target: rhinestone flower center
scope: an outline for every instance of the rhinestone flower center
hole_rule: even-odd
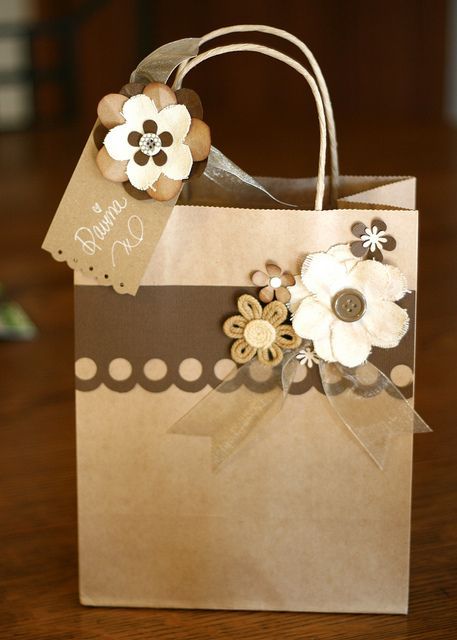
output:
[[[142,135],[139,144],[140,150],[146,155],[151,157],[157,154],[161,150],[162,144],[160,138],[157,134],[153,133],[146,133]]]

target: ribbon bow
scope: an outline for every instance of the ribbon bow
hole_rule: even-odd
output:
[[[296,358],[298,350],[287,352],[281,364],[271,370],[274,381],[267,391],[260,393],[250,390],[248,381],[262,376],[267,368],[255,359],[230,372],[225,379],[170,428],[170,433],[211,438],[212,469],[216,472],[237,452],[262,435],[272,418],[283,409],[296,374],[298,362]],[[345,367],[337,363],[328,363],[320,360],[318,365],[324,392],[331,406],[349,430],[380,469],[384,468],[391,439],[399,435],[432,431],[389,378],[372,363],[367,362],[356,370]],[[303,425],[307,419],[306,404],[303,400]]]

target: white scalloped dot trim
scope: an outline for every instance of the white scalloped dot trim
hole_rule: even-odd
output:
[[[182,380],[189,382],[198,381],[204,372],[201,362],[195,358],[186,358],[179,364],[179,374]],[[126,381],[132,374],[132,365],[126,358],[115,358],[110,363],[108,369],[109,376],[115,381]],[[97,366],[94,360],[83,356],[75,362],[75,376],[82,381],[89,381],[97,375]],[[154,358],[146,362],[143,368],[144,375],[148,380],[159,381],[166,377],[167,371],[167,365],[162,359]],[[413,371],[408,365],[400,364],[393,367],[390,373],[391,380],[399,388],[405,387],[413,382]],[[236,369],[234,362],[230,359],[224,358],[216,362],[214,366],[214,373],[217,379],[224,380],[231,372],[235,373]],[[298,367],[295,382],[304,380],[308,372],[307,367]],[[254,376],[262,375],[262,370],[253,368]],[[266,370],[267,378],[271,375],[271,370]],[[255,381],[263,382],[265,378],[259,379]]]

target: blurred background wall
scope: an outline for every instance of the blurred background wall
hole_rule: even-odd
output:
[[[161,44],[178,38],[201,35],[217,27],[238,23],[264,23],[285,28],[305,40],[320,62],[329,85],[338,123],[357,120],[377,125],[400,120],[436,121],[457,119],[457,0],[230,0],[65,0],[0,0],[0,130],[5,131],[49,127],[78,122],[88,131],[94,119],[97,102],[105,94],[119,89],[142,57]],[[216,144],[230,117],[232,134],[225,144],[226,153],[239,151],[248,136],[257,147],[265,137],[264,122],[258,115],[282,113],[290,123],[296,118],[313,124],[309,131],[314,143],[315,115],[310,95],[294,72],[260,56],[247,53],[211,60],[194,71],[186,83],[201,93]],[[288,53],[297,52],[265,37],[263,42],[279,45]]]
[[[134,65],[150,51],[162,43],[190,35],[197,36],[217,27],[238,22],[264,22],[285,28],[304,38],[322,64],[331,89],[337,112],[340,116],[365,117],[369,114],[399,117],[440,117],[446,112],[444,101],[455,102],[455,66],[457,62],[456,48],[452,46],[457,32],[451,32],[457,19],[456,0],[290,0],[253,0],[222,2],[217,0],[65,0],[0,0],[0,44],[1,126],[5,128],[30,123],[49,123],[62,116],[80,116],[90,121],[99,97],[125,81]],[[206,90],[208,81],[221,74],[227,81],[207,93],[204,100],[216,104],[219,99],[228,107],[243,101],[233,91],[233,85],[240,73],[247,78],[244,89],[251,88],[247,107],[254,114],[271,95],[271,80],[279,70],[272,67],[267,75],[260,70],[267,63],[247,54],[242,67],[228,59],[209,63],[201,80]],[[285,103],[294,100],[296,87],[277,74]]]

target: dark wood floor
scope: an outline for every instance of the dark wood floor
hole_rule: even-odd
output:
[[[441,640],[457,638],[457,474],[456,469],[457,411],[457,132],[442,125],[405,124],[401,126],[345,123],[340,127],[341,162],[345,173],[417,175],[421,221],[418,352],[417,359],[417,408],[434,429],[434,434],[416,436],[412,532],[411,600],[409,616],[333,615],[151,610],[89,609],[78,604],[73,379],[72,279],[69,270],[40,250],[41,242],[84,140],[84,133],[75,128],[2,136],[0,148],[1,225],[0,278],[38,325],[41,335],[32,343],[0,343],[0,549],[0,637],[43,640],[142,639],[292,638],[361,640],[406,639]],[[248,172],[300,175],[302,162],[297,160],[297,147],[281,149],[272,160],[260,136],[255,150],[244,141],[231,138],[229,152]],[[305,155],[303,166],[314,172],[311,153]]]

